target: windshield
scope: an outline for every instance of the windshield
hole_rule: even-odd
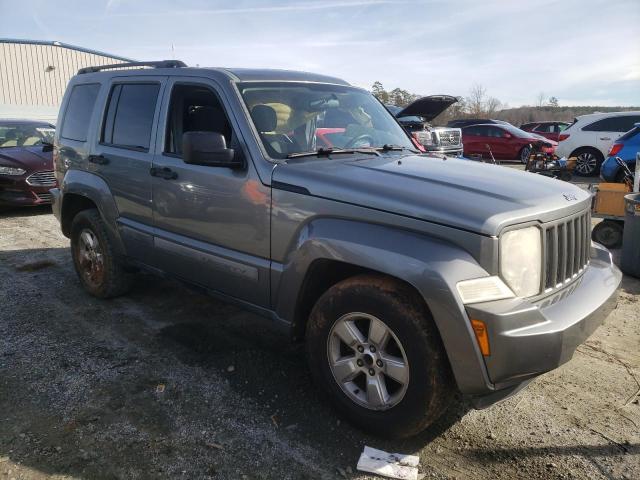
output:
[[[55,131],[53,126],[45,124],[38,124],[18,123],[14,124],[2,123],[0,126],[0,148],[25,147],[42,145],[44,143],[52,143]]]
[[[352,87],[336,85],[287,82],[276,82],[254,83],[239,84],[240,90],[265,149],[272,158],[283,159],[291,155],[329,149],[358,149],[391,145],[412,149],[416,149],[406,133],[379,101],[368,92]]]

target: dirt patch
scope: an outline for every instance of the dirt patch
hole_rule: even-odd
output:
[[[44,269],[56,265],[56,262],[49,260],[41,260],[39,261],[32,262],[16,266],[15,265],[15,270],[22,272],[30,272]]]
[[[106,302],[84,294],[72,269],[68,245],[50,211],[44,210],[0,217],[0,478],[38,480],[68,478],[302,479],[371,478],[354,470],[363,445],[421,456],[420,469],[428,478],[445,479],[578,478],[583,479],[640,478],[640,350],[639,280],[624,278],[619,306],[567,365],[536,380],[515,397],[484,411],[476,411],[463,404],[455,407],[433,428],[414,439],[390,442],[365,435],[351,427],[323,403],[311,383],[302,348],[292,344],[261,319],[170,282],[142,274],[130,295]],[[21,265],[39,265],[50,262],[45,268],[15,269]]]

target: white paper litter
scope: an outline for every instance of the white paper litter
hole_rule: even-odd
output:
[[[358,470],[392,478],[404,480],[417,480],[418,472],[419,456],[407,455],[395,453],[388,453],[371,447],[365,446],[357,465]]]

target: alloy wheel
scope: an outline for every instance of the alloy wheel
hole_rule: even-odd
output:
[[[522,148],[520,156],[520,159],[522,163],[527,163],[530,153],[531,150],[530,147],[526,146]]]
[[[584,175],[590,175],[594,173],[596,169],[597,165],[597,159],[595,155],[589,152],[584,152],[577,156],[576,171]]]
[[[398,404],[405,395],[409,382],[409,365],[405,351],[398,338],[394,333],[383,321],[372,315],[356,312],[341,316],[334,324],[329,334],[327,348],[329,365],[334,378],[344,393],[355,403],[372,410],[386,410]]]
[[[104,258],[101,247],[95,234],[90,229],[84,228],[79,235],[78,262],[82,276],[87,283],[95,287],[100,286],[104,280]]]

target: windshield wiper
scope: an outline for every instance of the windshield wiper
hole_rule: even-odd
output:
[[[407,147],[391,144],[385,144],[381,147],[377,147],[375,148],[376,150],[385,152],[392,151],[402,151],[406,150],[410,151],[414,153],[421,153],[417,150]]]
[[[290,159],[304,157],[314,156],[321,157],[336,154],[369,154],[379,156],[377,149],[367,149],[363,148],[351,149],[320,148],[319,148],[318,150],[311,152],[300,152],[296,153],[288,154],[286,158]]]

